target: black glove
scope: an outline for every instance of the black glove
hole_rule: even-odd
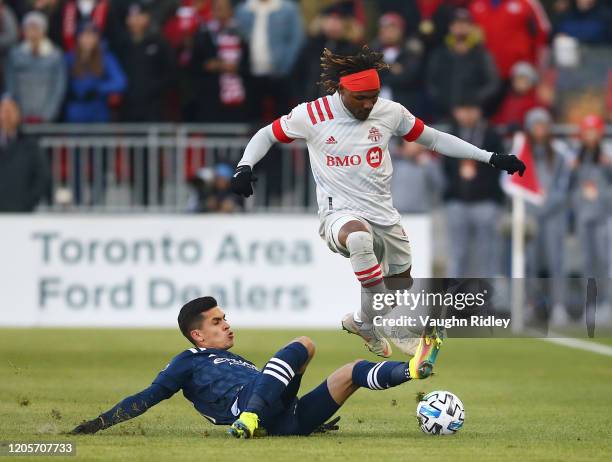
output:
[[[341,417],[339,416],[326,423],[321,424],[320,426],[313,430],[313,433],[325,433],[329,431],[335,431],[339,430],[339,428],[338,421],[339,421]]]
[[[73,430],[69,433],[73,435],[78,434],[93,434],[97,432],[102,429],[103,429],[104,425],[103,419],[101,417],[97,417],[97,418],[89,421],[85,421],[73,429]]]
[[[495,153],[490,157],[489,163],[494,167],[498,169],[503,170],[507,172],[512,175],[517,172],[522,177],[526,168],[525,164],[519,159],[514,155],[508,155]]]
[[[236,171],[231,180],[231,190],[236,194],[244,197],[248,197],[253,194],[253,190],[252,183],[255,183],[257,180],[252,173],[251,167],[247,165],[236,167]]]

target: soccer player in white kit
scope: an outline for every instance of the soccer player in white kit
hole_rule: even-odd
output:
[[[392,282],[394,289],[411,287],[412,281],[410,273],[412,262],[409,241],[400,223],[400,215],[393,206],[390,187],[393,168],[388,148],[392,136],[400,136],[411,142],[416,142],[444,155],[481,161],[501,170],[522,175],[526,166],[515,156],[484,151],[454,136],[427,126],[400,104],[379,97],[380,88],[379,71],[387,68],[381,54],[364,47],[356,56],[341,56],[324,49],[322,60],[322,83],[329,94],[314,101],[300,104],[290,112],[257,132],[249,142],[232,179],[232,190],[246,198],[252,194],[252,168],[265,156],[274,142],[289,143],[296,139],[303,139],[307,144],[312,171],[317,188],[321,236],[332,251],[349,258],[355,274],[362,287],[362,307],[342,320],[343,328],[362,337],[370,351],[385,358],[391,355],[390,342],[373,326],[373,316],[386,313],[373,311],[371,298],[374,293],[384,291]],[[417,349],[416,355],[429,356],[435,360],[440,339],[426,338]]]

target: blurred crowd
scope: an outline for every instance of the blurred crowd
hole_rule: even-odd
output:
[[[0,74],[4,91],[20,105],[24,122],[146,122],[159,121],[264,123],[289,110],[295,104],[318,96],[319,59],[324,46],[337,53],[352,53],[365,44],[383,52],[390,69],[383,77],[383,95],[401,102],[428,123],[449,120],[454,105],[465,96],[477,102],[494,125],[521,126],[527,110],[539,105],[553,110],[557,120],[575,122],[581,113],[590,109],[603,115],[609,110],[611,79],[597,71],[599,49],[609,51],[612,44],[612,12],[608,0],[412,0],[0,0]],[[564,97],[578,91],[582,96],[586,85],[592,90],[588,98]]]
[[[365,44],[382,52],[390,69],[382,74],[382,96],[398,101],[427,123],[445,124],[452,133],[489,151],[528,153],[539,200],[529,204],[528,268],[531,275],[556,277],[567,273],[563,242],[570,231],[577,237],[581,252],[580,271],[585,275],[609,277],[612,224],[612,159],[605,143],[605,125],[612,113],[612,0],[153,0],[0,0],[0,79],[3,92],[0,115],[0,211],[31,211],[44,191],[49,174],[44,159],[30,141],[20,138],[18,124],[52,122],[244,122],[257,129],[301,102],[319,97],[320,54],[325,47],[339,54],[352,54]],[[394,202],[401,213],[428,212],[435,206],[443,205],[449,235],[447,276],[454,277],[502,274],[504,257],[499,253],[504,197],[498,175],[489,166],[468,160],[442,158],[414,144],[400,143],[394,145]],[[192,177],[191,212],[235,212],[244,204],[229,192],[230,164],[207,165]],[[579,127],[577,138],[555,139],[551,127],[559,122]],[[560,305],[564,287],[553,289]]]

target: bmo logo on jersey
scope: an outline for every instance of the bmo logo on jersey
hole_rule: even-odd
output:
[[[352,155],[336,156],[330,155],[326,155],[326,165],[329,167],[343,167],[358,166],[362,164],[362,156],[358,154],[354,154]],[[382,164],[383,153],[381,147],[373,147],[368,150],[366,154],[366,161],[371,168],[377,168]]]

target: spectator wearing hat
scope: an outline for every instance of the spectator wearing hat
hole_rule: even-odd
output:
[[[536,70],[530,63],[522,61],[513,65],[511,75],[511,87],[491,121],[495,125],[502,125],[515,130],[523,126],[527,112],[536,107],[543,105],[537,95],[536,86],[538,82],[538,75]]]
[[[497,92],[499,85],[499,78],[493,62],[490,55],[480,43],[480,37],[474,26],[470,13],[464,9],[457,9],[450,24],[449,33],[446,39],[446,45],[440,47],[433,52],[428,65],[426,82],[429,93],[434,102],[439,117],[447,117],[460,99],[466,97],[471,100],[477,102],[480,107],[486,105]]]
[[[127,87],[122,101],[121,112],[121,119],[128,122],[153,122],[163,120],[163,106],[165,97],[172,80],[174,62],[172,53],[168,44],[162,36],[152,28],[150,11],[140,2],[133,2],[129,9],[126,20],[127,30],[129,35],[117,52],[118,58],[127,78]]]
[[[527,112],[524,125],[526,146],[522,149],[529,149],[534,162],[533,166],[542,195],[542,201],[538,204],[527,202],[527,214],[534,223],[536,231],[527,246],[527,273],[529,277],[538,278],[548,281],[552,311],[550,320],[553,325],[565,325],[568,321],[568,315],[564,306],[565,298],[565,239],[568,227],[569,180],[570,176],[569,163],[571,154],[568,145],[562,141],[553,139],[551,131],[552,125],[552,118],[546,109],[538,107]]]
[[[444,196],[448,229],[450,259],[447,273],[450,278],[465,277],[491,277],[500,273],[498,232],[497,225],[499,220],[503,195],[501,190],[499,173],[489,165],[472,160],[443,157],[443,168],[446,185]],[[482,111],[478,102],[465,97],[465,99],[457,101],[452,109],[453,121],[450,133],[462,139],[491,152],[504,152],[503,143],[496,131],[489,126],[482,116]]]
[[[2,70],[4,67],[4,61],[11,47],[18,42],[19,36],[19,30],[16,17],[12,9],[1,0],[0,1],[0,75],[2,74]]]
[[[540,63],[545,50],[550,32],[550,23],[544,10],[538,0],[475,0],[470,3],[470,9],[475,21],[480,27],[484,36],[484,44],[493,57],[501,79],[505,81],[509,79],[512,66],[519,61],[526,61],[536,65]]]
[[[61,48],[63,45],[63,39],[62,35],[63,23],[62,25],[64,6],[64,0],[28,0],[27,2],[23,2],[27,10],[23,13],[22,18],[28,11],[37,11],[45,15],[48,24],[47,31],[47,35],[52,42],[57,46]]]
[[[118,99],[126,87],[126,80],[125,75],[114,55],[102,44],[100,34],[94,23],[86,23],[81,26],[77,39],[76,48],[65,56],[69,79],[65,121],[70,122],[88,123],[95,122],[107,122],[111,120],[111,111],[110,107],[111,99]]]
[[[212,211],[222,213],[233,213],[239,210],[242,206],[242,198],[237,197],[231,190],[230,184],[234,171],[233,167],[224,163],[222,163],[215,166],[214,172],[213,193],[207,202],[209,211]]]
[[[554,21],[554,35],[561,34],[573,37],[583,44],[592,45],[603,45],[612,43],[612,12],[609,5],[600,0],[577,0],[572,2],[568,10],[557,16]]]
[[[321,72],[320,63],[321,54],[326,47],[334,53],[342,55],[352,55],[357,53],[360,47],[351,40],[350,34],[351,22],[355,20],[351,15],[351,10],[340,5],[332,5],[323,9],[315,21],[315,25],[311,27],[312,36],[308,39],[303,51],[298,70],[295,74],[302,76],[297,82],[301,84],[298,92],[303,100],[313,100],[323,95],[323,91],[318,84]]]
[[[248,112],[247,94],[248,54],[248,47],[242,39],[238,31],[234,17],[232,5],[230,0],[213,0],[213,18],[205,25],[201,27],[194,41],[194,48],[192,60],[192,70],[195,84],[198,89],[196,98],[197,102],[197,120],[207,122],[243,122],[247,120]]]
[[[234,172],[233,167],[225,163],[218,163],[213,169],[209,168],[202,168],[196,173],[195,177],[190,180],[192,191],[187,207],[189,211],[197,213],[233,213],[242,209],[243,205],[243,199],[232,193],[230,186],[230,181]]]
[[[605,152],[602,142],[605,128],[604,120],[598,115],[589,115],[583,119],[580,125],[580,139],[571,175],[571,194],[572,208],[575,218],[576,231],[582,256],[582,276],[586,278],[590,277],[607,278],[609,274],[609,263],[608,259],[610,246],[607,228],[607,221],[610,214],[612,201],[612,172],[609,153]],[[605,291],[600,290],[602,298],[606,298]]]
[[[24,138],[19,129],[21,118],[19,108],[15,101],[6,95],[0,102],[0,212],[32,212],[44,196],[50,184],[50,171],[47,159],[34,140]]]
[[[24,41],[12,49],[7,60],[5,73],[6,85],[6,90],[21,105],[21,114],[24,121],[29,123],[50,122],[54,121],[59,115],[65,93],[67,81],[63,55],[59,49],[47,38],[47,19],[41,12],[33,11],[24,15],[23,24]]]
[[[425,103],[423,99],[423,78],[422,74],[423,52],[423,44],[416,38],[406,39],[405,32],[406,23],[402,16],[396,13],[385,13],[379,20],[377,38],[372,45],[372,48],[383,53],[385,63],[389,65],[389,71],[381,74],[381,97],[387,98],[400,103],[422,117],[424,116]]]
[[[294,2],[287,0],[248,0],[237,7],[236,15],[239,31],[249,46],[252,103],[254,120],[273,119],[289,110],[290,76],[304,43],[304,34],[301,13]]]

